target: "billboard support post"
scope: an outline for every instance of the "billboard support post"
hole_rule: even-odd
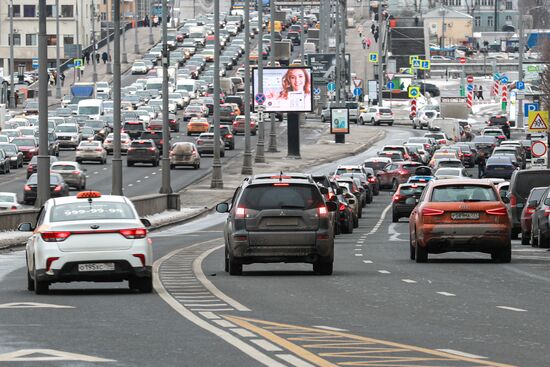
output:
[[[255,163],[265,163],[265,147],[264,136],[265,138],[264,118],[258,119],[257,123],[258,137],[257,141],[255,159]],[[263,43],[258,41],[258,93],[263,95]],[[264,23],[263,18],[264,14],[263,9],[263,0],[258,2],[258,39],[261,40],[263,35],[263,25]]]
[[[288,124],[287,122],[287,136],[288,146],[287,157],[297,159],[301,159],[300,150],[300,129],[299,125],[300,117],[300,113],[293,113],[287,113]]]

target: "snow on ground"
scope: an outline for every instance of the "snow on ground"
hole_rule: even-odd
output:
[[[187,219],[192,218],[201,214],[209,209],[205,207],[185,207],[178,211],[172,210],[166,211],[152,215],[144,217],[150,221],[153,227],[157,227],[176,222],[182,221]]]

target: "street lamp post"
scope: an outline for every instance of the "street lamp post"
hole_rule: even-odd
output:
[[[152,10],[151,1],[153,0],[149,0],[148,4],[149,4],[148,8],[149,8],[148,14],[149,36],[149,44],[152,45],[154,44],[154,39],[152,29]]]
[[[219,58],[220,50],[220,33],[219,14],[220,0],[214,0],[214,43],[215,41],[214,50],[214,76],[213,80],[214,88],[213,94],[214,104],[213,116],[214,132],[214,156],[212,165],[213,169],[211,183],[211,188],[223,189],[222,168],[220,158],[220,150],[225,149],[225,145],[220,145],[220,74],[219,76],[220,62]]]
[[[50,198],[50,157],[48,151],[48,100],[47,63],[48,57],[46,23],[46,0],[39,0],[38,9],[39,9],[38,50],[38,59],[39,65],[38,72],[40,81],[39,86],[39,150],[37,162],[37,170],[38,174],[37,183],[37,199],[35,203],[35,207],[40,207]]]
[[[275,6],[274,1],[270,1],[270,44],[271,48],[270,53],[270,63],[271,67],[275,67],[275,32],[274,28],[275,18]],[[275,114],[270,112],[270,126],[269,143],[268,152],[277,152],[277,140],[275,120]]]
[[[250,42],[246,41],[245,45],[245,99],[244,103],[245,109],[245,148],[243,156],[243,164],[241,173],[245,175],[249,175],[253,174],[252,163],[251,142],[250,115]],[[245,40],[250,40],[250,0],[245,0],[245,10],[244,14],[245,30]]]
[[[140,53],[139,45],[138,40],[138,18],[137,14],[134,14],[134,42],[135,40],[134,47],[134,54],[139,55]]]
[[[263,44],[262,40],[263,30],[263,0],[258,0],[258,26],[259,30],[257,38],[258,38],[258,94],[263,94]],[[256,149],[255,162],[258,163],[264,163],[265,161],[264,139],[265,135],[265,124],[263,115],[263,111],[258,111],[258,137]],[[260,109],[259,105],[257,109]]]
[[[56,98],[59,99],[61,98],[61,89],[60,66],[60,34],[59,11],[59,0],[56,0],[55,4],[56,12]]]
[[[124,22],[124,29],[122,33],[123,40],[122,45],[122,53],[121,62],[124,63],[128,63],[126,48],[126,22]]]
[[[15,108],[15,94],[14,75],[15,71],[14,60],[14,39],[13,16],[13,0],[10,0],[9,6],[10,26],[10,32],[9,36],[10,44],[10,63],[9,61],[10,69],[10,108]]]
[[[92,78],[93,82],[97,82],[97,63],[96,61],[97,47],[95,29],[95,23],[96,19],[95,6],[94,0],[92,0],[92,44],[93,50],[92,55],[93,73]]]
[[[107,54],[108,56],[106,66],[106,74],[111,74],[113,73],[112,70],[111,53],[110,46],[110,37],[111,23],[113,22],[107,21]]]
[[[112,187],[111,194],[123,196],[123,182],[122,169],[121,146],[121,77],[120,48],[120,1],[114,1],[114,41],[113,64],[113,125],[114,141],[112,167]]]
[[[168,73],[169,57],[167,39],[167,20],[168,12],[167,1],[163,0],[162,3],[162,79],[162,105],[163,109],[162,114],[162,131],[163,139],[162,162],[162,184],[160,192],[162,194],[170,194],[173,192],[171,186],[171,177],[169,153],[170,144],[169,146],[169,136],[170,132],[168,120],[168,83],[169,77]]]

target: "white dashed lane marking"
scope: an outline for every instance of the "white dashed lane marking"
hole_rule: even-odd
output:
[[[370,260],[364,260],[362,261],[366,264],[371,264],[374,262]]]
[[[384,274],[390,274],[390,272],[386,270],[378,270],[379,273]]]
[[[417,283],[416,281],[409,279],[401,279],[403,282],[413,284],[413,283]]]
[[[444,296],[451,297],[457,296],[455,294],[447,292],[438,292],[436,293]]]
[[[520,312],[527,312],[527,310],[513,307],[505,306],[497,306],[497,308],[498,308],[511,311]]]

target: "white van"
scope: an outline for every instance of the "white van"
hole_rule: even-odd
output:
[[[304,54],[306,55],[312,53],[316,53],[316,45],[312,42],[305,42],[304,45]]]
[[[146,86],[146,90],[158,90],[161,94],[162,92],[162,84],[163,80],[162,77],[159,77],[155,78],[147,78]]]
[[[77,111],[78,115],[90,116],[88,118],[95,120],[99,120],[100,116],[104,115],[104,109],[103,100],[97,99],[86,99],[78,102],[78,107]]]
[[[461,138],[460,131],[460,125],[457,119],[451,118],[437,118],[429,120],[428,127],[429,131],[440,131],[445,133],[449,139],[455,142],[459,142]]]
[[[176,87],[176,91],[186,91],[189,93],[189,97],[192,99],[198,97],[198,87],[197,83],[195,79],[178,79],[177,82]]]

